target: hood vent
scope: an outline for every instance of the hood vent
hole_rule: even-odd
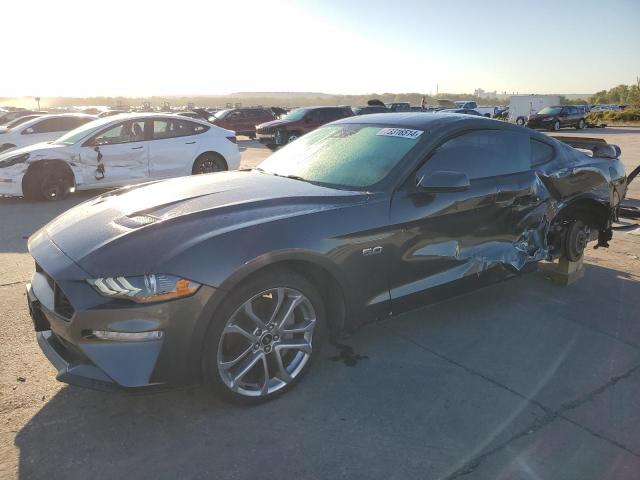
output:
[[[123,226],[127,228],[134,229],[142,227],[154,223],[160,219],[155,216],[147,214],[135,214],[131,216],[124,216],[117,219],[114,222],[119,225]]]

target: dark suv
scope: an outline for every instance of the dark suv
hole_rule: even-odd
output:
[[[237,135],[245,135],[255,139],[256,133],[256,125],[274,120],[276,117],[270,109],[262,108],[238,108],[218,111],[210,119],[211,123],[226,129],[235,131]]]
[[[343,118],[353,116],[353,112],[349,106],[341,106],[339,107],[306,107],[293,110],[281,119],[261,124],[256,126],[257,138],[263,143],[272,148],[288,143],[324,124]]]
[[[586,127],[585,112],[577,107],[573,106],[553,106],[549,107],[545,107],[536,114],[530,116],[526,126],[533,128],[539,128],[557,131],[564,127],[573,127],[578,129],[582,129]]]

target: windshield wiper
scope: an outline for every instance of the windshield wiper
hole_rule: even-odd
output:
[[[286,175],[285,178],[288,178],[301,181],[312,183],[312,182],[300,176],[294,175]],[[281,174],[280,176],[282,176]]]

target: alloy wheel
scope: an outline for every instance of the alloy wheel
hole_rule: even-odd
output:
[[[309,299],[301,292],[292,288],[278,287],[261,292],[245,302],[237,309],[226,323],[219,341],[217,357],[218,372],[225,385],[232,391],[244,396],[257,397],[269,395],[283,388],[297,377],[311,358],[313,336],[316,323],[316,313]]]

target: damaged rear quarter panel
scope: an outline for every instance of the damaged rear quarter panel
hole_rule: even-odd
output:
[[[533,262],[557,257],[558,253],[550,241],[554,221],[564,209],[580,200],[605,207],[607,212],[606,225],[607,229],[618,199],[624,196],[624,172],[618,160],[593,158],[558,142],[554,142],[556,154],[553,160],[525,172],[483,179],[474,180],[470,189],[464,192],[421,193],[398,191],[392,201],[390,216],[397,227],[393,244],[397,260],[391,273],[390,290],[394,311],[413,307],[438,296],[438,290],[455,290],[454,284],[464,284],[479,277],[496,278],[516,274]]]

